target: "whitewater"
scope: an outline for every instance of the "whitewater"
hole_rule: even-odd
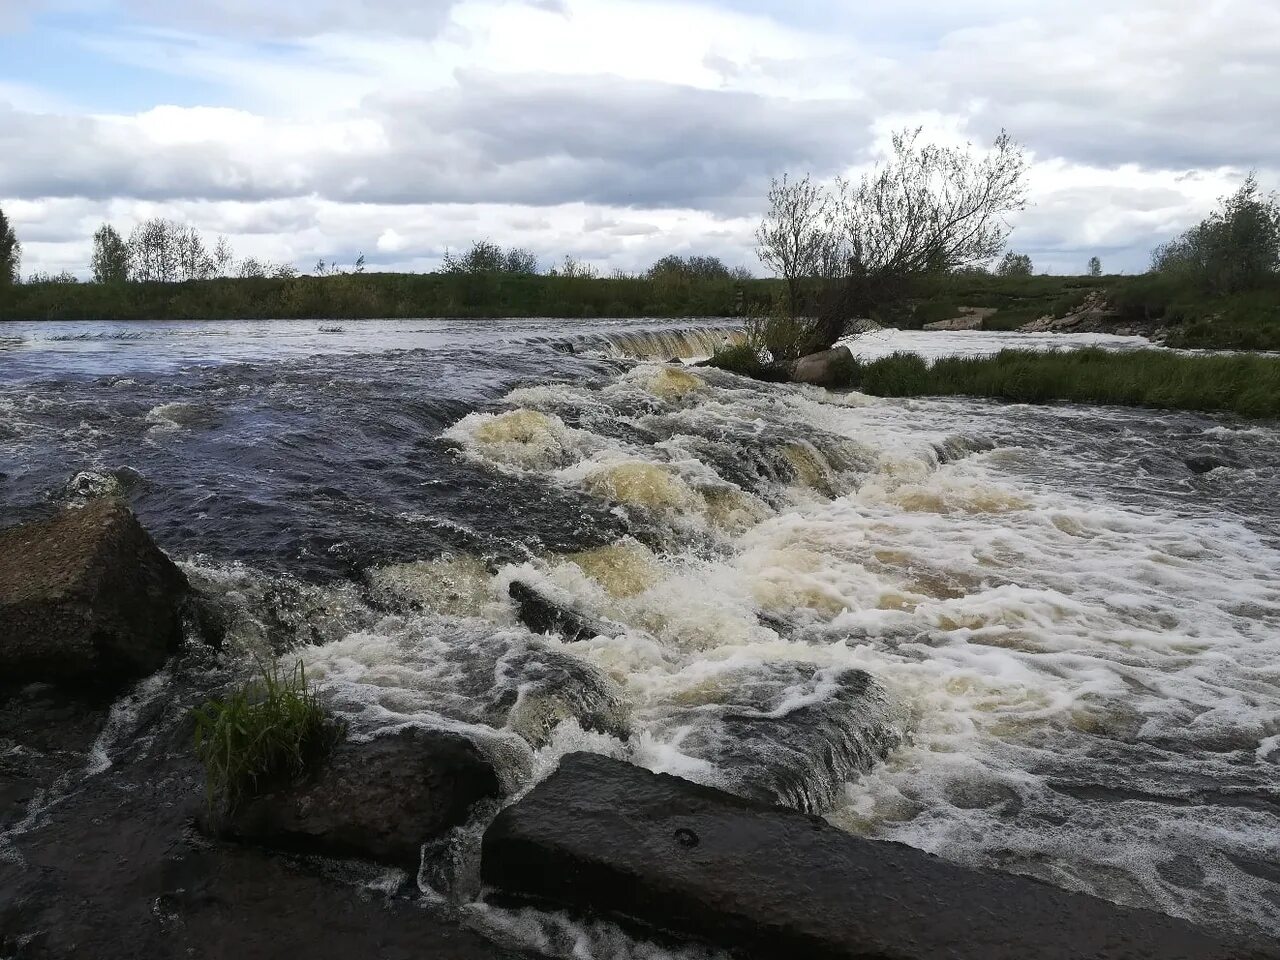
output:
[[[822,815],[844,829],[1231,930],[1280,934],[1280,426],[1218,416],[1067,405],[1032,407],[963,399],[886,400],[810,387],[763,384],[676,361],[706,354],[738,333],[729,321],[424,321],[7,325],[0,346],[0,523],[105,492],[127,495],[146,526],[228,617],[232,658],[246,667],[262,652],[302,661],[357,738],[409,724],[462,729],[495,758],[513,794],[529,788],[568,751],[586,749]],[[931,356],[999,350],[1007,334],[873,334],[852,344],[865,357],[910,348]],[[426,857],[421,886],[465,902],[478,823]],[[591,628],[575,636],[536,636],[521,623],[513,583],[570,610]],[[546,919],[473,907],[489,922],[546,946]],[[1030,345],[1135,347],[1137,339],[1047,335]],[[1209,454],[1225,465],[1199,475],[1186,459]],[[138,696],[163,697],[162,681]]]

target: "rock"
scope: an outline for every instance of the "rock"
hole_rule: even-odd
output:
[[[562,722],[573,720],[583,729],[607,734],[624,741],[630,737],[630,717],[628,704],[617,684],[596,666],[569,653],[534,643],[522,650],[511,650],[494,665],[488,714],[495,723],[513,731],[535,748],[548,743],[555,728]]]
[[[606,632],[598,625],[591,622],[584,616],[549,598],[529,585],[519,580],[513,580],[508,589],[509,595],[516,604],[519,618],[532,632],[541,634],[556,633],[570,641],[589,640]]]
[[[598,756],[575,753],[565,758],[557,772],[497,817],[483,839],[482,878],[502,896],[582,913],[599,914],[723,946],[744,957],[867,958],[975,960],[1243,960],[1277,955],[1226,940],[1181,920],[1113,904],[1017,876],[963,867],[902,844],[867,840],[847,834],[819,818],[769,806]]]
[[[797,360],[792,368],[791,379],[795,382],[821,386],[848,386],[855,364],[853,355],[847,347],[839,346],[832,349],[808,355]]]
[[[738,795],[820,814],[832,807],[847,783],[870,769],[902,741],[902,721],[897,707],[870,675],[860,669],[818,668],[811,664],[776,662],[750,667],[714,681],[720,690],[717,703],[683,707],[652,723],[653,730],[676,744],[682,754],[710,763],[721,773],[723,786]]]
[[[982,328],[984,318],[979,315],[970,314],[949,319],[924,324],[922,328],[927,331],[957,331],[978,330]]]
[[[220,835],[304,853],[364,859],[417,871],[421,845],[454,826],[464,822],[475,803],[500,796],[498,773],[473,742],[460,734],[411,727],[364,742],[347,741],[339,744],[318,772],[309,781],[249,800],[228,817],[206,825]]]
[[[125,504],[115,499],[99,499],[79,509],[66,509],[49,519],[16,526],[0,532],[0,676],[7,681],[42,681],[73,687],[111,691],[157,670],[181,641],[183,612],[190,590],[185,576],[151,539]]]
[[[1217,456],[1210,454],[1188,456],[1183,460],[1187,467],[1195,474],[1204,474],[1219,468],[1229,468],[1235,465]]]

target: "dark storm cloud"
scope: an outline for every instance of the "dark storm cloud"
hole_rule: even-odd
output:
[[[688,206],[731,213],[756,206],[771,173],[797,166],[828,174],[859,157],[869,119],[862,106],[839,101],[801,101],[608,78],[576,79],[463,75],[457,87],[435,95],[367,100],[358,119],[377,122],[384,133],[377,147],[331,149],[263,144],[259,154],[251,144],[218,142],[156,144],[125,123],[92,118],[37,115],[0,108],[0,148],[11,160],[0,168],[0,195],[28,198],[78,196],[94,198],[265,200],[314,194],[332,200],[381,203],[487,202],[538,205],[580,202],[643,207]]]

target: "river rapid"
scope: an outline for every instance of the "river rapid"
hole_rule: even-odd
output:
[[[265,651],[300,659],[357,737],[410,723],[464,729],[497,758],[512,790],[527,788],[569,750],[586,749],[821,814],[846,829],[1228,929],[1280,937],[1280,426],[1216,416],[1066,405],[1035,407],[961,399],[884,400],[808,387],[767,385],[666,360],[704,355],[734,333],[730,321],[403,321],[0,325],[0,525],[108,491],[125,495],[158,541],[223,608],[239,663]],[[880,332],[852,344],[865,357],[910,348],[931,357],[1019,346],[1144,345],[1135,338]],[[597,629],[576,638],[536,637],[520,623],[509,589],[515,581],[579,613]],[[550,949],[545,918],[491,912],[488,920]],[[1185,460],[1209,454],[1227,465],[1198,475]],[[464,858],[475,832],[438,856]]]

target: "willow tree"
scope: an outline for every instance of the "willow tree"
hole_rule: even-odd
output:
[[[853,318],[868,317],[908,296],[921,279],[987,262],[1003,249],[1011,228],[1005,216],[1025,207],[1027,163],[1022,148],[1003,131],[986,151],[924,142],[919,128],[894,134],[889,157],[856,182],[838,180],[830,187],[817,187],[810,179],[774,181],[769,210],[758,233],[763,261],[786,279],[793,315],[806,305],[802,290],[808,283],[813,310],[809,347],[822,350],[840,338]]]

